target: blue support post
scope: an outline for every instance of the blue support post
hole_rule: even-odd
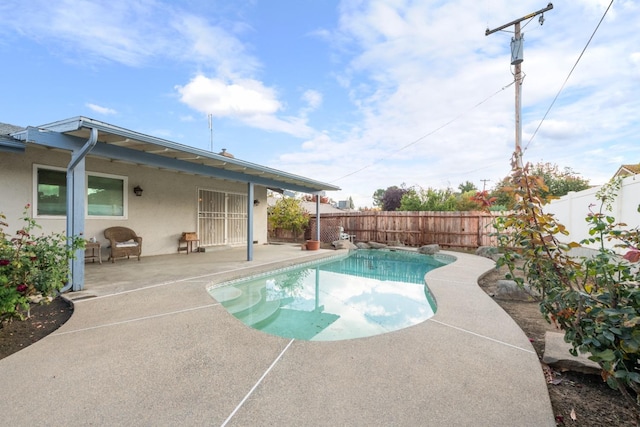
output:
[[[248,182],[247,197],[247,257],[247,261],[253,261],[253,246],[254,208],[253,200],[254,200],[254,182]]]
[[[69,245],[74,237],[79,237],[84,236],[85,220],[85,212],[86,196],[87,192],[85,178],[85,157],[95,145],[97,141],[97,130],[92,128],[89,140],[78,150],[72,151],[71,160],[66,171],[67,187],[67,203],[66,210],[67,214],[66,227],[66,233]],[[69,282],[60,292],[65,292],[71,288],[74,291],[81,291],[84,287],[84,249],[78,249],[75,253],[75,258],[69,262],[70,278]]]

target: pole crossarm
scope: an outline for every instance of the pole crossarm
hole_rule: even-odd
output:
[[[491,30],[487,27],[485,34],[487,36],[491,34],[504,29],[525,20],[532,18],[549,10],[553,9],[553,4],[548,2],[548,6],[535,12],[529,14],[519,19],[514,20],[508,23],[496,28]]]

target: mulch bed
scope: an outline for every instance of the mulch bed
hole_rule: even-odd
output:
[[[31,306],[30,317],[23,321],[17,319],[0,324],[0,359],[4,358],[34,343],[48,335],[57,329],[71,317],[73,310],[72,305],[62,298],[58,297],[48,304],[36,305]]]

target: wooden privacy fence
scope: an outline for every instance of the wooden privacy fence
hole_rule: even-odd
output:
[[[404,212],[364,211],[362,212],[350,212],[321,214],[320,221],[321,241],[330,242],[339,239],[341,226],[346,234],[353,236],[354,241],[389,243],[399,242],[407,246],[422,246],[428,244],[437,244],[443,247],[476,248],[480,246],[496,246],[496,238],[490,235],[494,232],[493,223],[493,217],[488,213],[476,211],[464,212]],[[310,224],[310,229],[306,237],[316,236],[316,217],[312,216]]]

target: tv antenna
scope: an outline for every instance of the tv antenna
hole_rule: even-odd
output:
[[[208,114],[208,124],[210,132],[210,151],[213,152],[213,118],[212,114]]]

